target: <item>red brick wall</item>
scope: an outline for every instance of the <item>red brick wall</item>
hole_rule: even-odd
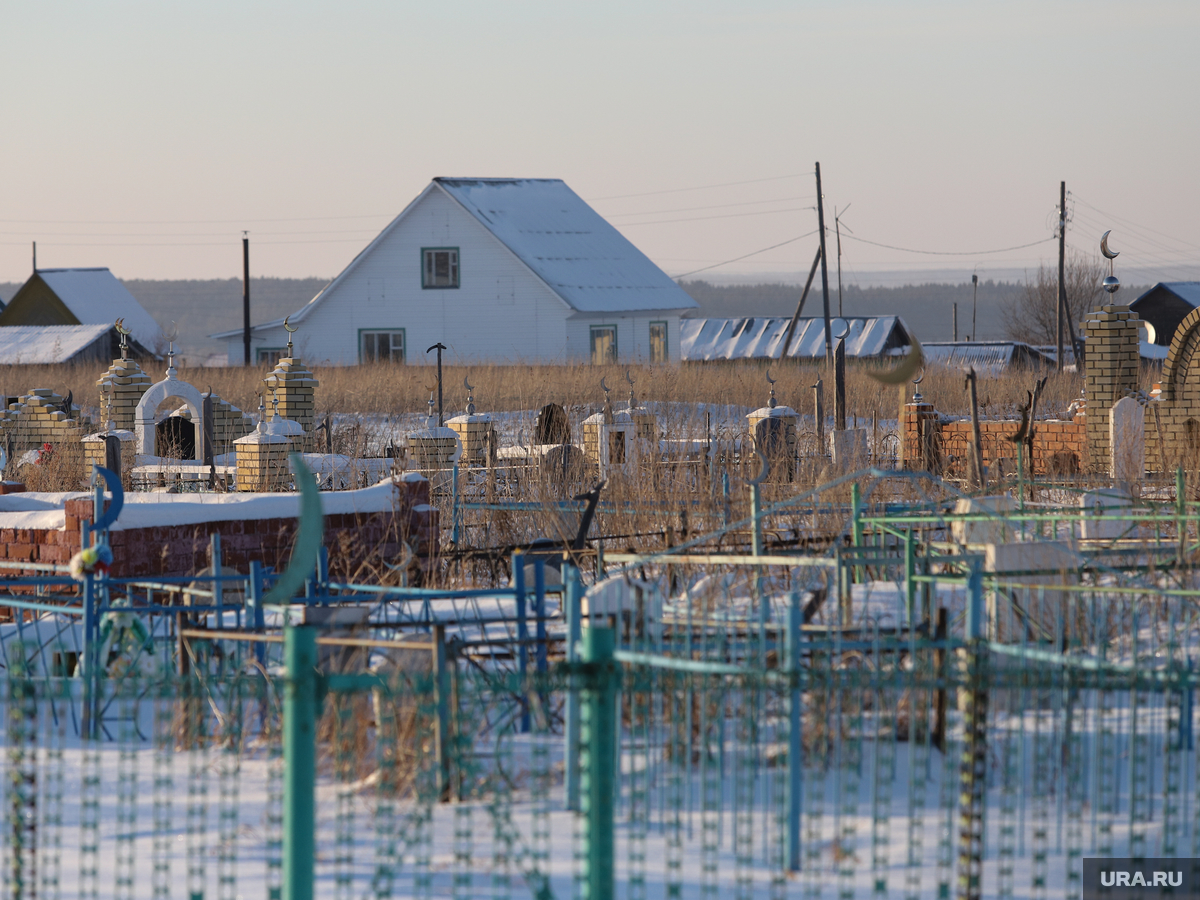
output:
[[[1033,475],[1073,474],[1085,469],[1086,427],[1082,416],[1077,419],[1065,421],[1036,421],[1033,454]],[[946,474],[964,476],[969,472],[970,446],[972,442],[972,425],[968,419],[938,424],[936,445],[940,453],[940,460]],[[1019,428],[1018,421],[981,421],[980,427],[985,467],[993,467],[999,458],[1017,459],[1016,446],[1007,438]],[[913,468],[921,457],[916,436],[916,410],[907,415],[904,457],[909,468]],[[921,424],[927,428],[930,420],[925,417]]]
[[[109,535],[114,557],[112,574],[123,578],[170,574],[188,576],[208,565],[209,536],[216,531],[221,535],[222,563],[244,572],[252,559],[280,571],[289,561],[296,528],[296,519],[213,520],[199,524],[113,530]],[[367,514],[338,514],[325,516],[325,544],[329,549],[330,571],[335,577],[352,576],[363,562],[401,556],[401,541],[406,541],[420,555],[432,554],[438,542],[438,510],[429,506],[429,484],[424,481],[397,483],[395,508],[390,512]],[[81,522],[91,520],[92,500],[86,498],[66,501],[66,530],[0,529],[0,560],[66,564],[80,548]]]

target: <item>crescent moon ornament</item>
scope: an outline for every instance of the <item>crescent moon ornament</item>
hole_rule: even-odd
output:
[[[869,376],[881,384],[901,384],[909,380],[923,368],[924,363],[923,350],[918,340],[914,337],[907,353],[895,367],[886,371],[868,371]]]
[[[1112,260],[1119,256],[1120,251],[1111,251],[1108,245],[1108,238],[1111,233],[1111,230],[1107,230],[1103,235],[1100,242],[1101,254],[1107,259]]]
[[[473,391],[473,386],[469,384],[469,376],[464,376],[463,384],[465,389],[469,391]]]
[[[850,328],[850,323],[844,319],[840,319],[844,326],[840,333],[834,335],[834,338],[838,340],[844,339],[848,335]]]
[[[917,377],[913,379],[913,383],[919,385],[923,381],[924,373],[925,375],[923,368],[920,373]]]
[[[748,480],[749,485],[760,485],[767,477],[769,473],[769,463],[766,457],[756,448],[753,451],[760,461],[760,470],[757,476]]]
[[[289,322],[290,318],[290,315],[285,316],[285,320],[283,326],[286,331],[290,333],[294,333],[298,330],[298,326],[290,326]]]
[[[773,385],[776,383],[776,379],[772,378],[769,368],[766,371],[766,378],[769,384]]]
[[[601,382],[601,387],[603,391],[607,394],[610,390],[606,383],[606,377],[602,377]]]

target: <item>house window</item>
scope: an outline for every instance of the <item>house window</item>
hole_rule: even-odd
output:
[[[422,286],[427,289],[434,288],[459,288],[459,248],[422,248]]]
[[[405,359],[405,332],[403,328],[394,330],[360,330],[360,363],[386,362],[403,363]]]
[[[664,363],[668,361],[667,322],[651,322],[649,326],[649,363]]]
[[[615,325],[590,326],[590,335],[591,359],[593,364],[602,364],[616,362],[617,358],[617,331]]]
[[[284,356],[286,352],[286,348],[267,348],[263,347],[256,350],[256,359],[259,364],[266,364],[273,365],[279,362]]]

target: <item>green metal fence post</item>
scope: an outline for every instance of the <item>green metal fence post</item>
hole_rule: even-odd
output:
[[[583,662],[588,669],[584,701],[584,742],[583,789],[584,837],[586,874],[583,895],[584,900],[611,900],[614,896],[614,774],[616,742],[616,687],[618,676],[613,658],[615,635],[613,628],[589,627],[583,633]]]
[[[915,580],[916,570],[916,540],[911,528],[905,532],[904,546],[905,554],[905,612],[907,620],[907,624],[910,629],[915,626],[915,607],[917,584]]]
[[[987,764],[987,728],[988,694],[985,688],[985,672],[988,649],[985,639],[985,618],[980,561],[975,559],[969,579],[965,627],[967,642],[967,701],[964,713],[964,743],[960,765],[959,850],[957,899],[962,900],[978,900],[982,895],[982,864],[984,852],[984,810]]]
[[[581,715],[579,681],[578,676],[572,673],[569,677],[564,724],[565,743],[564,747],[566,808],[577,813],[580,809],[580,721]],[[564,564],[563,573],[568,636],[566,652],[567,663],[577,663],[579,656],[579,644],[581,637],[581,608],[582,588],[578,570],[574,565]]]
[[[861,488],[857,482],[852,482],[851,487],[852,525],[852,547],[861,550],[864,538],[864,530],[861,513]],[[854,583],[862,583],[865,579],[865,571],[862,566],[856,566],[854,570]]]
[[[286,675],[283,709],[284,772],[283,845],[283,900],[312,900],[314,892],[316,743],[317,711],[317,629],[311,626],[289,626],[285,631],[285,653]]]
[[[801,822],[803,775],[802,743],[801,739],[802,711],[802,697],[799,680],[800,670],[800,647],[802,614],[800,604],[800,595],[794,592],[790,595],[787,622],[786,655],[789,676],[791,680],[789,701],[788,762],[789,791],[788,798],[787,855],[789,871],[798,872],[801,867]]]
[[[450,696],[450,681],[446,650],[445,624],[435,624],[433,634],[433,651],[434,685],[436,709],[435,750],[439,802],[448,802],[451,798],[451,780]]]

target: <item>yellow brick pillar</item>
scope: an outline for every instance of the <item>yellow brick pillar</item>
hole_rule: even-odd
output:
[[[135,411],[142,396],[151,385],[150,378],[135,361],[127,359],[116,359],[96,383],[100,390],[101,423],[106,425],[110,422],[113,429],[133,431],[135,424]]]
[[[1138,389],[1140,319],[1125,305],[1105,305],[1099,310],[1088,314],[1085,319],[1085,387],[1088,413],[1086,419],[1087,471],[1107,473],[1111,455],[1109,443],[1109,412],[1116,401]]]
[[[314,445],[315,389],[320,383],[305,366],[300,359],[288,356],[279,360],[274,369],[263,381],[273,391],[279,415],[285,419],[299,423],[304,431],[304,438],[296,447],[303,452],[313,452]]]
[[[233,442],[236,455],[236,490],[240,492],[263,492],[288,490],[292,479],[288,463],[288,454],[293,448],[292,439],[287,435],[277,431],[272,432],[266,423],[261,423],[252,433]]]

